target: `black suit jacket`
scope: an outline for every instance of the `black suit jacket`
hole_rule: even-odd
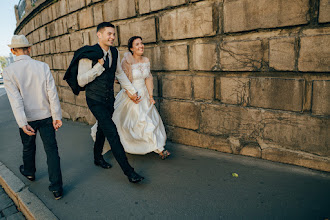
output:
[[[100,44],[96,44],[92,46],[84,46],[76,51],[74,54],[73,58],[64,76],[63,80],[66,80],[68,84],[71,88],[74,94],[78,95],[80,91],[84,91],[86,87],[81,87],[79,86],[77,78],[78,74],[78,70],[79,60],[85,58],[87,58],[93,61],[93,63],[97,62],[99,58],[100,59],[103,58],[104,54],[102,48],[98,45]]]

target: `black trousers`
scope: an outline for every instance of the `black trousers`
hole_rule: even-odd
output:
[[[56,139],[55,134],[55,130],[52,123],[52,118],[50,117],[45,119],[33,121],[28,123],[36,132],[39,131],[43,143],[47,158],[48,171],[50,184],[49,190],[56,191],[62,189],[62,177],[60,165],[60,158],[58,152],[58,148]],[[36,145],[36,135],[30,136],[24,133],[24,132],[20,127],[20,134],[23,146],[23,154],[24,174],[29,175],[33,175],[36,171],[35,163]]]
[[[112,117],[114,110],[114,98],[111,98],[104,102],[97,101],[93,99],[86,97],[87,104],[89,108],[95,117],[98,121],[98,127],[96,135],[96,140],[94,146],[94,159],[98,160],[102,158],[102,152],[104,144],[105,138],[106,137],[111,146],[111,149],[115,158],[119,164],[125,175],[131,174],[134,170],[129,164],[123,147],[120,141],[116,126],[113,121]]]

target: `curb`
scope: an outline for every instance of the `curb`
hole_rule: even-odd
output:
[[[0,161],[0,183],[8,195],[13,201],[17,207],[24,215],[28,220],[59,220],[45,205],[37,196],[30,192],[28,187],[11,171],[2,163]]]

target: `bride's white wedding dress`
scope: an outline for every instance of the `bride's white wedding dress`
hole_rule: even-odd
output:
[[[114,106],[115,110],[112,119],[116,125],[119,136],[124,148],[127,153],[136,154],[146,154],[152,152],[161,153],[164,149],[166,138],[166,134],[164,126],[160,116],[155,106],[150,103],[149,96],[145,81],[147,77],[152,77],[150,71],[150,63],[149,61],[141,63],[130,63],[130,79],[133,85],[136,89],[141,97],[141,103],[136,104],[129,98],[124,89],[123,89],[117,94]],[[96,135],[97,124],[95,124],[92,129],[92,137]],[[107,151],[108,145],[103,151]]]

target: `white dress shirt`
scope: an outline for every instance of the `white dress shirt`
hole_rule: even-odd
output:
[[[27,55],[21,55],[16,57],[16,61],[4,69],[3,76],[5,88],[16,120],[20,128],[28,124],[29,121],[39,120],[51,117],[55,120],[61,120],[62,116],[60,104],[55,84],[54,79],[47,64],[33,59]]]
[[[94,79],[102,74],[105,69],[99,62],[97,63],[92,67],[92,60],[90,60],[86,58],[79,60],[78,70],[78,74],[77,78],[79,86],[83,87],[94,80]],[[127,90],[132,94],[134,94],[137,92],[136,90],[127,77],[121,66],[120,59],[120,55],[117,49],[118,55],[116,71],[115,75],[118,80],[123,88]],[[112,58],[110,49],[110,47],[108,51],[106,51],[102,48],[104,55],[103,60],[104,58],[105,61],[107,52],[109,55],[109,67],[111,67],[112,62]]]

